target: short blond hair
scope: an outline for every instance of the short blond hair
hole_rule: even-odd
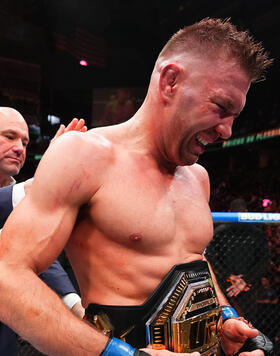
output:
[[[269,58],[269,54],[264,49],[261,43],[255,41],[248,31],[239,31],[230,21],[230,19],[221,20],[221,19],[206,18],[190,26],[185,27],[174,34],[161,51],[159,58],[167,56],[177,52],[187,51],[202,54],[206,56],[212,56],[222,52],[236,59],[248,74],[252,82],[264,79],[264,75],[267,68],[272,64],[273,60]]]

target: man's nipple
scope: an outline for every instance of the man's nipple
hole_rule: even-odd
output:
[[[142,235],[139,233],[134,233],[130,235],[129,238],[131,241],[141,241],[142,239]]]

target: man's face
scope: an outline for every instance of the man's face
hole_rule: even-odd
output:
[[[218,139],[228,139],[231,135],[231,131],[234,120],[242,110],[245,104],[246,99],[246,95],[250,85],[250,80],[248,76],[245,72],[235,61],[227,59],[221,59],[209,60],[194,58],[183,62],[183,72],[180,74],[181,78],[178,83],[178,87],[169,114],[169,126],[165,134],[166,147],[171,147],[168,153],[172,161],[179,165],[190,165],[194,164],[205,150],[206,144],[213,143]]]
[[[29,139],[28,128],[26,123],[20,114],[16,111],[10,108],[0,108],[0,178],[8,178],[17,174],[18,174],[23,165],[25,161],[26,155],[26,149]]]

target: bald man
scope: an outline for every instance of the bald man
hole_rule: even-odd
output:
[[[28,127],[24,119],[19,112],[11,108],[2,107],[0,110],[0,188],[9,185],[14,182],[13,176],[17,175],[25,162],[26,154],[26,150],[29,140]]]

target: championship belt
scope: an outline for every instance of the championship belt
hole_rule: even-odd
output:
[[[95,304],[90,304],[86,311],[86,319],[110,337],[117,337],[137,348],[150,346],[154,349],[165,349],[179,353],[199,351],[203,356],[211,356],[216,355],[219,340],[218,331],[221,326],[221,311],[208,267],[207,262],[203,261],[196,261],[189,263],[174,266],[148,299],[141,306],[111,306]]]

